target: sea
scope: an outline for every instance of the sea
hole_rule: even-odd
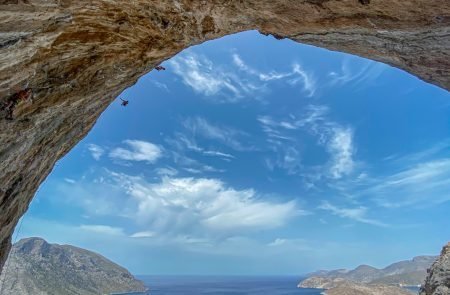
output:
[[[320,295],[325,290],[317,289],[309,289],[297,288],[297,284],[303,279],[297,276],[220,276],[137,276],[137,278],[143,281],[150,291],[147,293],[127,293],[122,295],[218,295],[262,295],[266,294],[271,295]],[[411,288],[409,289],[417,294],[418,288]]]

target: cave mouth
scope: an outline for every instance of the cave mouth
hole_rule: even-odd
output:
[[[185,50],[142,77],[137,84],[121,93],[103,114],[92,130],[57,166],[41,187],[17,231],[17,237],[40,236],[52,242],[77,245],[103,254],[138,274],[302,274],[316,269],[350,267],[364,263],[380,266],[428,252],[437,252],[446,239],[439,234],[448,228],[450,162],[444,157],[449,145],[447,119],[450,115],[448,92],[428,84],[398,69],[359,57],[262,35],[254,31],[247,31],[205,43]],[[179,260],[190,262],[180,266]],[[423,237],[418,244],[417,236]]]

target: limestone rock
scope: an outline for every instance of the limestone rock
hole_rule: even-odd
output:
[[[0,0],[0,270],[10,247],[11,235],[17,222],[26,210],[38,187],[50,172],[56,161],[68,152],[92,127],[99,116],[120,92],[134,84],[139,77],[187,47],[229,34],[249,30],[255,30],[281,38],[288,38],[300,42],[359,55],[403,69],[426,81],[450,89],[450,6],[447,1],[437,0],[249,0],[126,0]],[[18,93],[30,87],[33,98],[17,101]]]
[[[422,287],[420,291],[420,295],[450,295],[450,243],[448,243],[443,249],[440,256],[437,260],[431,267],[428,272],[428,276],[423,287]]]

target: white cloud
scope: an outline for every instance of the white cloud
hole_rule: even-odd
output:
[[[104,149],[99,146],[95,144],[88,144],[88,149],[90,152],[93,158],[98,161],[102,156],[104,153]]]
[[[185,151],[180,147],[175,147],[177,148],[176,152],[175,150],[170,152],[172,156],[174,163],[181,169],[193,174],[200,174],[206,172],[224,172],[225,170],[217,168],[207,165],[188,156],[186,156]],[[173,143],[171,140],[169,143]]]
[[[343,60],[340,71],[333,71],[328,74],[330,81],[329,83],[333,86],[336,85],[344,85],[348,83],[352,83],[354,85],[360,84],[363,82],[367,83],[368,82],[374,81],[386,70],[388,66],[384,64],[378,62],[370,61],[365,61],[362,65],[355,59],[347,59],[349,58]],[[355,64],[358,68],[356,69],[352,69],[352,64],[355,68]]]
[[[127,140],[123,142],[130,147],[129,149],[121,148],[116,148],[112,150],[109,154],[110,158],[129,161],[142,161],[150,163],[153,163],[161,157],[163,153],[162,148],[152,143],[144,141],[136,140]]]
[[[298,64],[294,64],[293,68],[293,72],[299,75],[299,78],[297,78],[293,79],[289,82],[295,85],[296,84],[300,81],[304,82],[303,83],[303,87],[304,91],[308,94],[308,98],[314,96],[317,87],[314,78],[308,73]]]
[[[236,102],[247,96],[253,99],[260,99],[260,94],[264,94],[267,90],[266,83],[273,81],[280,81],[285,80],[290,86],[302,85],[302,89],[308,97],[312,97],[315,93],[317,87],[315,79],[312,74],[304,69],[297,63],[292,64],[292,68],[286,72],[278,72],[273,70],[268,72],[259,71],[247,65],[238,54],[232,54],[233,63],[240,71],[246,75],[237,75],[234,69],[230,69],[228,65],[219,65],[215,64],[205,56],[197,55],[193,53],[184,53],[170,60],[171,67],[174,73],[180,77],[184,84],[190,87],[196,92],[208,97],[214,97],[215,102]]]
[[[276,239],[267,245],[273,247],[280,246],[286,244],[287,240],[285,239],[278,238]]]
[[[73,184],[77,182],[73,179],[69,178],[64,178],[64,182],[65,181],[68,183]]]
[[[94,233],[110,235],[123,235],[124,233],[123,229],[118,227],[114,227],[106,225],[81,225],[79,228],[85,231],[94,232]]]
[[[384,227],[388,226],[387,224],[374,219],[367,218],[367,207],[362,206],[354,208],[336,207],[338,206],[333,205],[326,201],[323,201],[321,205],[317,208],[331,212],[334,215],[338,216],[342,218],[346,218],[363,223],[378,226]]]
[[[258,88],[247,82],[246,83],[232,72],[214,64],[210,60],[203,56],[199,56],[194,54],[185,54],[176,57],[170,60],[170,63],[173,70],[182,80],[184,84],[191,87],[193,90],[206,96],[211,96],[219,94],[224,94],[225,96],[224,100],[230,102],[238,101],[243,95],[245,93],[249,94],[258,90]],[[220,98],[215,97],[216,100]]]
[[[284,169],[289,175],[293,175],[298,173],[302,167],[301,161],[302,159],[299,151],[293,146],[287,146],[281,143],[276,143],[273,148],[276,154],[276,159],[270,158],[266,158],[265,163],[267,167],[271,170],[278,168]]]
[[[427,206],[439,204],[450,201],[450,160],[446,158],[440,158],[416,164],[399,172],[373,179],[369,178],[366,182],[368,188],[359,192],[357,196],[370,196],[378,205],[389,208],[398,208],[408,206]]]
[[[165,177],[158,183],[150,183],[139,177],[133,177],[122,174],[113,174],[117,182],[136,203],[134,215],[140,224],[160,234],[191,233],[189,234],[200,236],[206,233],[213,235],[233,234],[244,231],[275,228],[285,225],[291,218],[307,213],[298,208],[295,201],[279,202],[264,200],[252,189],[242,190],[237,190],[227,186],[219,180],[202,178],[175,178]]]
[[[275,80],[280,80],[288,78],[287,82],[291,85],[296,85],[302,83],[304,92],[310,97],[314,96],[317,88],[316,82],[312,74],[303,69],[297,62],[292,65],[292,70],[288,72],[284,72],[280,73],[275,71],[266,72],[262,72],[255,69],[247,65],[238,54],[233,54],[233,62],[240,70],[257,77],[262,81],[267,82]]]
[[[330,169],[331,177],[337,179],[342,177],[342,176],[350,174],[353,170],[355,165],[353,159],[354,150],[353,143],[353,132],[350,128],[334,127],[333,130],[333,134],[327,145],[333,159]]]
[[[235,159],[235,157],[234,156],[230,154],[217,151],[207,150],[202,152],[204,153],[203,154],[210,156],[214,156],[224,158],[229,160],[231,159]]]
[[[156,174],[160,175],[161,176],[174,176],[178,174],[178,171],[175,169],[171,167],[162,167],[155,169]]]
[[[294,174],[302,168],[300,159],[301,157],[300,150],[297,146],[301,146],[301,142],[298,140],[300,131],[304,131],[316,137],[317,143],[325,148],[330,155],[330,160],[322,170],[328,170],[327,176],[331,178],[338,179],[350,174],[354,171],[355,166],[354,155],[356,151],[353,140],[353,129],[349,127],[345,127],[327,117],[329,110],[326,106],[314,105],[310,105],[306,108],[306,112],[300,116],[290,115],[286,118],[280,119],[275,119],[269,116],[261,116],[257,118],[268,137],[267,141],[271,147],[277,154],[276,159],[266,159],[269,168],[278,167],[286,169],[289,173]],[[315,177],[319,179],[322,177]]]
[[[231,127],[215,125],[211,123],[205,119],[200,117],[187,118],[183,123],[183,126],[191,133],[193,137],[200,136],[204,138],[215,140],[235,150],[240,151],[247,151],[255,148],[247,142],[245,143],[241,142],[244,140],[248,140],[249,135],[243,131],[232,128]]]
[[[215,150],[208,150],[202,147],[197,144],[195,136],[196,136],[195,127],[196,123],[194,123],[195,119],[189,119],[182,123],[188,130],[190,134],[184,134],[180,132],[176,132],[173,138],[166,138],[166,142],[180,152],[184,152],[186,150],[197,152],[207,156],[210,156],[222,158],[224,160],[229,161],[235,158],[233,155],[219,151]],[[201,118],[196,118],[201,121],[201,124],[207,124],[210,128],[208,129],[214,128],[218,130],[220,128],[215,126],[213,128],[206,120]],[[208,134],[204,137],[210,138],[211,134]],[[223,132],[231,133],[227,131]]]
[[[137,232],[131,235],[130,237],[135,238],[147,238],[154,237],[155,235],[155,233],[150,231],[145,231],[141,232]]]

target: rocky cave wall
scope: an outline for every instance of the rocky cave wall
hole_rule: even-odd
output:
[[[20,217],[24,214],[38,187],[50,172],[55,163],[86,135],[102,112],[121,91],[134,84],[138,78],[163,61],[192,45],[233,33],[254,29],[277,38],[289,38],[295,41],[350,53],[386,63],[405,70],[428,82],[450,90],[450,6],[448,1],[436,0],[80,0],[0,0],[0,270],[10,249],[11,235]],[[24,89],[30,89],[33,99],[24,99]]]

